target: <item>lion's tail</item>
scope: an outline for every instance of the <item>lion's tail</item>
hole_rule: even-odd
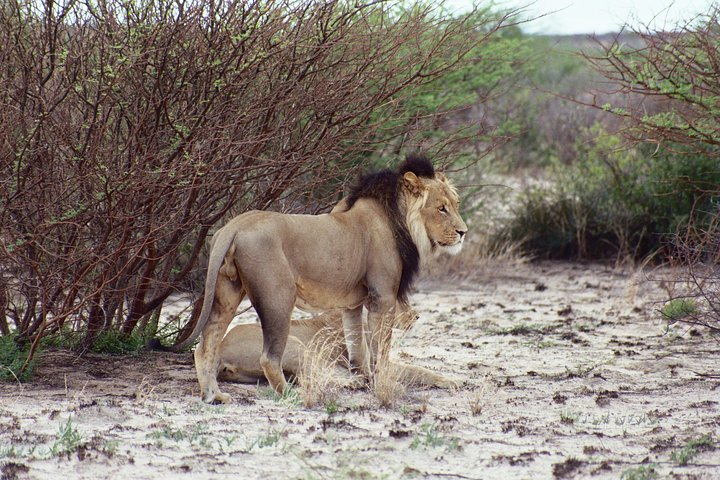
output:
[[[208,322],[214,301],[216,285],[220,269],[222,266],[226,256],[232,245],[235,238],[235,230],[222,228],[215,235],[208,264],[208,268],[205,285],[205,291],[202,309],[200,315],[190,336],[181,342],[166,348],[170,351],[175,352],[180,352],[191,346],[198,338]]]

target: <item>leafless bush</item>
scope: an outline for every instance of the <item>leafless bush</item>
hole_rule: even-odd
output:
[[[318,210],[335,200],[343,181],[389,139],[403,134],[410,126],[399,118],[403,96],[469,60],[467,52],[506,24],[508,18],[489,19],[482,29],[463,18],[447,18],[428,8],[397,9],[383,2],[340,2],[153,0],[138,3],[115,0],[9,0],[0,6],[0,102],[0,334],[13,330],[32,342],[31,356],[43,335],[63,329],[82,333],[86,348],[103,332],[118,331],[125,335],[149,329],[167,297],[188,279],[212,227],[229,215],[250,209]]]

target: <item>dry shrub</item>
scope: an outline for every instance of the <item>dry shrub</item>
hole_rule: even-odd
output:
[[[81,334],[84,348],[91,347],[100,334],[110,330],[154,336],[152,321],[168,297],[182,287],[191,288],[200,253],[215,227],[234,214],[251,209],[315,212],[337,201],[343,183],[376,157],[392,139],[401,138],[417,125],[403,106],[414,90],[479,59],[476,47],[492,40],[494,32],[512,23],[508,16],[452,18],[431,7],[400,9],[388,2],[327,2],[160,0],[137,2],[103,0],[99,2],[8,0],[0,5],[0,65],[0,333],[6,335],[12,330],[31,343],[30,358],[45,334],[69,330]]]

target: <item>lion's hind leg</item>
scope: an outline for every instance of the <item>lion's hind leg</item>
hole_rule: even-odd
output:
[[[220,362],[219,352],[222,339],[244,295],[241,283],[237,280],[232,280],[221,274],[218,278],[211,313],[207,323],[202,333],[202,338],[195,350],[194,355],[196,370],[200,386],[201,398],[207,403],[229,403],[231,399],[230,395],[221,392],[217,383],[217,375]]]
[[[279,394],[284,394],[286,387],[286,381],[283,372],[283,356],[289,335],[291,313],[294,307],[296,295],[296,290],[291,271],[288,265],[276,265],[276,271],[271,275],[266,272],[254,272],[247,281],[246,285],[250,295],[250,299],[260,319],[263,337],[263,350],[260,359],[260,365],[266,378],[273,389]]]

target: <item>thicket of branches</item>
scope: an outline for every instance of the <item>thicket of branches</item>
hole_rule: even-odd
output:
[[[477,48],[512,22],[508,15],[449,17],[429,7],[400,8],[384,2],[342,2],[155,0],[132,1],[112,0],[9,0],[0,6],[0,262],[0,335],[16,334],[36,348],[41,337],[60,331],[81,332],[83,348],[88,348],[105,332],[146,332],[167,297],[187,280],[213,227],[232,214],[251,209],[316,210],[334,201],[341,181],[351,175],[365,157],[382,150],[386,142],[418,127],[405,119],[404,101],[415,90],[467,64],[478,64]]]
[[[637,48],[629,48],[617,42],[604,48],[601,55],[587,57],[614,88],[612,93],[639,95],[647,101],[631,106],[595,105],[624,119],[623,134],[634,143],[648,143],[656,145],[655,154],[666,152],[666,161],[685,165],[687,174],[675,179],[675,189],[668,194],[691,199],[693,207],[684,227],[677,232],[669,250],[669,258],[676,271],[685,271],[675,280],[665,280],[675,286],[668,290],[672,301],[667,310],[669,319],[703,325],[720,332],[720,181],[720,58],[720,6],[714,4],[706,15],[700,16],[672,31],[635,30],[643,43]]]

